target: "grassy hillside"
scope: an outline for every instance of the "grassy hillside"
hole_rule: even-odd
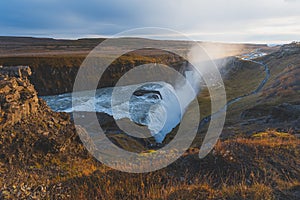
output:
[[[300,75],[299,77],[300,49],[294,48],[296,50],[291,54],[280,55],[290,46],[283,46],[282,49],[277,52],[261,58],[258,61],[266,64],[270,70],[270,77],[263,89],[259,93],[246,98],[230,106],[227,112],[227,128],[229,128],[231,132],[235,129],[239,132],[243,131],[243,132],[247,133],[268,128],[276,128],[280,130],[293,131],[298,134],[300,130],[299,123],[299,104],[300,106],[299,98]],[[243,80],[239,82],[242,87],[248,86],[252,84],[244,84],[246,80],[252,79],[251,81],[255,80],[257,82],[261,80],[260,76],[252,76],[249,74],[248,79],[242,78],[244,77],[235,76],[237,80]]]

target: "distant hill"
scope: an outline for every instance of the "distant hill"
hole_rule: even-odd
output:
[[[104,38],[84,38],[75,40],[44,38],[24,37],[20,37],[0,36],[0,57],[25,56],[35,56],[33,57],[42,56],[48,56],[53,55],[57,56],[66,55],[76,55],[81,54],[85,55],[89,53],[92,49],[106,39]],[[224,46],[229,50],[241,49],[242,46],[245,51],[250,51],[259,48],[268,48],[268,45],[256,44],[231,44],[221,43],[199,42],[205,44],[207,43],[216,45],[220,45]],[[189,48],[190,42],[186,41],[168,40],[161,40],[160,42],[168,45],[175,48]],[[149,39],[143,39],[144,42],[148,40],[148,41],[152,41]]]

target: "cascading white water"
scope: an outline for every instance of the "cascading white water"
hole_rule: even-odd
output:
[[[167,134],[171,132],[173,128],[177,126],[180,122],[186,109],[190,103],[196,96],[200,88],[200,80],[199,76],[195,70],[191,69],[184,72],[185,80],[180,82],[174,86],[164,82],[155,82],[140,84],[138,88],[141,89],[150,91],[149,93],[141,96],[132,95],[132,96],[129,102],[123,101],[122,94],[128,93],[131,87],[137,87],[132,85],[124,86],[119,90],[119,97],[115,97],[118,101],[114,106],[114,112],[112,112],[111,101],[113,88],[108,88],[98,89],[95,93],[87,91],[85,92],[80,92],[79,97],[75,101],[75,106],[72,107],[71,93],[61,95],[42,97],[54,111],[73,112],[73,111],[102,112],[112,116],[116,119],[128,118],[137,124],[146,125],[157,142],[161,143]],[[158,98],[153,92],[151,95],[151,91],[158,91],[162,98]]]
[[[160,102],[160,106],[153,111],[149,112],[150,119],[150,123],[148,125],[149,130],[150,128],[151,133],[155,138],[157,142],[162,142],[167,134],[171,132],[173,128],[177,126],[180,122],[189,104],[191,103],[198,93],[200,89],[200,77],[198,73],[193,69],[185,72],[185,79],[183,84],[182,81],[174,86],[173,88],[170,84],[166,84],[159,90],[162,96],[162,101]]]

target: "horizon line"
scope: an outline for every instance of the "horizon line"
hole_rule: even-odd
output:
[[[298,40],[294,40],[284,41],[286,40],[278,41],[269,41],[271,42],[263,41],[227,41],[219,40],[221,41],[215,40],[199,40],[197,39],[185,40],[181,38],[167,37],[155,37],[155,35],[152,37],[143,37],[133,36],[123,37],[125,38],[138,38],[154,40],[169,41],[187,42],[191,41],[209,43],[213,43],[234,44],[247,44],[268,45],[278,45],[289,44],[295,42],[299,42]],[[114,38],[113,36],[105,35],[88,35],[84,36],[68,37],[50,36],[52,35],[45,36],[41,35],[28,35],[24,34],[26,35],[0,35],[0,37],[23,38],[43,39],[64,40],[68,40],[73,41],[77,40],[90,39],[105,39]]]

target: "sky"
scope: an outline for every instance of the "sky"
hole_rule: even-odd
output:
[[[92,37],[110,37],[123,31],[135,28],[150,27],[157,27],[166,28],[181,32],[193,40],[206,41],[235,42],[264,43],[286,43],[300,40],[300,0],[108,0],[106,1],[100,0],[0,0],[0,36],[25,36],[42,37],[65,38],[70,39]],[[183,39],[171,35],[157,36],[153,33],[150,37],[164,39]]]

